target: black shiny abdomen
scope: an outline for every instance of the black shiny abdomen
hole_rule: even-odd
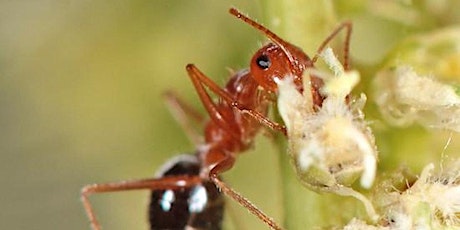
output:
[[[149,207],[150,230],[163,230],[167,229],[178,230],[184,230],[187,226],[196,229],[217,230],[221,229],[224,209],[224,200],[223,196],[212,182],[204,181],[202,184],[187,188],[183,188],[172,190],[156,190],[151,192],[151,199]],[[183,155],[170,162],[160,175],[162,177],[180,175],[198,175],[200,170],[200,165],[198,159],[193,155]]]

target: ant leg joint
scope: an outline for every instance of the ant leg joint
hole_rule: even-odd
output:
[[[87,185],[82,188],[80,192],[81,196],[86,196],[92,193],[93,193],[94,189],[97,185],[93,184],[89,185]]]

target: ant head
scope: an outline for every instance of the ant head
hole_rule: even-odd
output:
[[[261,86],[266,90],[277,92],[277,86],[276,81],[290,75],[294,76],[294,81],[300,91],[302,88],[302,74],[305,69],[313,66],[312,60],[299,48],[285,41],[265,27],[256,22],[244,15],[234,8],[231,8],[229,12],[233,15],[265,34],[272,42],[258,50],[253,57],[251,61],[250,68],[251,74],[260,86]]]
[[[288,47],[283,47],[290,53],[286,53],[284,49],[278,45],[273,43],[269,43],[257,51],[252,58],[250,65],[250,71],[253,77],[258,83],[261,86],[265,89],[273,92],[277,92],[277,84],[276,82],[289,75],[294,76],[294,81],[298,89],[302,90],[302,74],[305,69],[312,66],[312,63],[308,56],[300,49],[292,45]]]

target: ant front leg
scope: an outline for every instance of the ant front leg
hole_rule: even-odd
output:
[[[169,177],[165,177],[157,179],[149,179],[117,182],[113,183],[99,184],[88,185],[82,188],[81,193],[81,197],[84,207],[86,213],[90,221],[93,230],[100,230],[101,226],[97,220],[95,213],[89,200],[89,196],[92,194],[98,193],[117,192],[121,191],[138,190],[147,189],[152,190],[171,189],[175,189],[194,186],[202,182],[202,178],[195,176],[173,176]]]
[[[196,67],[192,64],[187,64],[186,69],[198,93],[200,98],[209,114],[211,118],[224,128],[228,127],[226,122],[217,110],[215,105],[204,87],[205,86],[209,88],[213,92],[233,107],[237,109],[243,113],[247,114],[257,121],[266,126],[270,128],[281,132],[286,135],[287,134],[286,129],[284,126],[272,121],[262,114],[257,111],[250,109],[244,108],[239,102],[234,100],[230,94],[224,90],[209,78],[205,75]]]
[[[234,136],[238,136],[238,132],[235,128],[230,126],[227,121],[222,115],[215,104],[210,96],[204,87],[203,84],[209,87],[215,93],[226,101],[234,102],[233,101],[232,97],[211,80],[202,73],[192,64],[187,64],[186,69],[199,96],[201,101],[210,117],[210,119],[217,123],[221,127]]]
[[[244,207],[248,210],[254,215],[268,225],[272,229],[279,230],[283,230],[280,226],[267,215],[258,208],[247,199],[240,194],[234,190],[228,185],[219,179],[219,175],[233,167],[235,160],[235,158],[229,155],[225,159],[221,161],[212,168],[209,173],[209,178],[215,185],[221,189],[221,191]]]
[[[349,54],[350,46],[350,42],[352,30],[352,22],[348,21],[345,21],[340,24],[321,44],[318,49],[315,55],[312,59],[312,62],[316,62],[318,58],[320,53],[324,50],[326,46],[332,39],[336,37],[338,33],[344,29],[346,30],[345,38],[344,42],[343,55],[344,63],[343,65],[345,70],[349,70],[350,68]]]
[[[287,136],[287,130],[285,126],[275,122],[271,120],[265,116],[257,112],[257,111],[245,109],[243,108],[239,108],[237,104],[232,104],[232,105],[243,113],[250,115],[252,118],[256,120],[260,123],[272,129],[280,132]]]

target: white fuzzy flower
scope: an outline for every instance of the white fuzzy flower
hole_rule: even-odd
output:
[[[359,73],[355,71],[345,71],[330,49],[326,49],[320,56],[333,72],[333,74],[314,70],[307,71],[304,75],[304,89],[310,89],[310,75],[314,75],[323,79],[324,85],[321,91],[325,98],[320,108],[315,108],[311,93],[307,90],[302,94],[297,90],[292,77],[286,77],[277,82],[279,94],[278,101],[278,107],[280,114],[286,125],[289,142],[289,153],[293,160],[297,174],[304,185],[313,190],[320,192],[329,192],[347,196],[352,196],[363,202],[371,218],[375,218],[376,214],[370,202],[361,194],[349,187],[359,176],[362,188],[371,188],[376,172],[377,152],[374,142],[374,138],[367,124],[363,118],[362,107],[366,101],[363,95],[355,100],[348,100],[348,96],[359,80]]]
[[[375,83],[379,87],[375,87],[376,101],[383,116],[393,125],[404,126],[416,122],[427,127],[451,130],[456,132],[460,132],[460,97],[454,86],[439,81],[432,77],[419,75],[410,66],[399,66],[399,67],[382,71],[375,77]]]

